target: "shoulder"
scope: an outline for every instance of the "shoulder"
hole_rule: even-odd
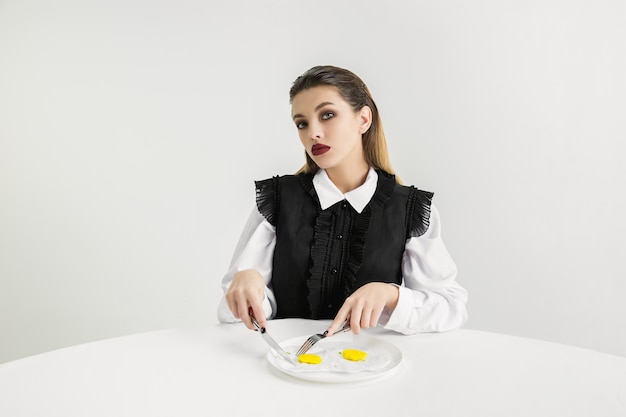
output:
[[[412,185],[396,185],[396,192],[406,196],[409,200],[414,199],[422,201],[430,205],[434,196],[434,193],[430,191],[424,190]]]
[[[397,183],[396,180],[395,175],[388,173],[382,170],[377,170],[379,178],[379,187],[382,188],[386,187],[393,189],[393,193],[408,198],[418,198],[427,199],[430,203],[435,193],[425,190],[423,190],[413,185],[406,185]]]
[[[255,181],[256,199],[257,207],[259,212],[271,225],[275,226],[279,213],[279,209],[283,192],[288,196],[296,194],[300,190],[308,192],[313,188],[312,181],[313,175],[309,174],[300,174],[296,175],[293,174],[289,175],[279,175],[261,180]]]
[[[268,178],[260,180],[255,180],[255,185],[257,193],[262,193],[279,192],[281,186],[291,186],[305,183],[312,182],[313,175],[309,174],[289,174],[287,175],[278,175]]]
[[[395,176],[383,171],[379,171],[379,180],[381,188],[387,188],[392,187],[392,198],[406,207],[407,238],[421,236],[428,230],[430,221],[432,201],[434,194],[433,192],[420,189],[413,185],[405,185],[396,183]]]

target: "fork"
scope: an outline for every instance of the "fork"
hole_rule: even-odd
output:
[[[327,329],[324,333],[315,334],[309,337],[303,344],[296,353],[296,356],[299,356],[305,353],[309,350],[318,342],[323,339],[327,337],[328,331]],[[350,326],[347,322],[342,328],[336,331],[333,335],[345,332],[350,330]]]

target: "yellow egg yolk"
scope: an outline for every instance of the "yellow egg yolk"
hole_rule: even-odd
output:
[[[313,354],[309,354],[305,353],[298,356],[298,360],[300,363],[311,364],[318,364],[322,362],[322,360],[321,356]]]
[[[343,358],[347,360],[356,361],[361,361],[366,359],[367,355],[367,353],[363,351],[354,349],[345,349],[342,353]]]

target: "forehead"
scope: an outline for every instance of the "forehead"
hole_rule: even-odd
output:
[[[292,101],[292,115],[303,114],[310,112],[314,112],[319,105],[323,103],[331,103],[337,106],[348,106],[348,104],[340,95],[336,87],[330,86],[318,86],[304,90],[295,95]]]

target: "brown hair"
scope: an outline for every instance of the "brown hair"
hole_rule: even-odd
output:
[[[357,75],[348,70],[333,66],[315,66],[301,75],[294,81],[289,93],[290,104],[296,95],[304,90],[320,86],[330,86],[335,87],[340,95],[352,108],[356,113],[366,105],[372,110],[372,122],[370,127],[363,135],[363,146],[365,158],[369,165],[376,169],[380,169],[390,174],[395,174],[391,166],[386,140],[380,116],[377,107],[367,86]],[[316,173],[320,168],[305,152],[306,162],[296,173]],[[401,183],[400,179],[396,175],[396,182]]]

